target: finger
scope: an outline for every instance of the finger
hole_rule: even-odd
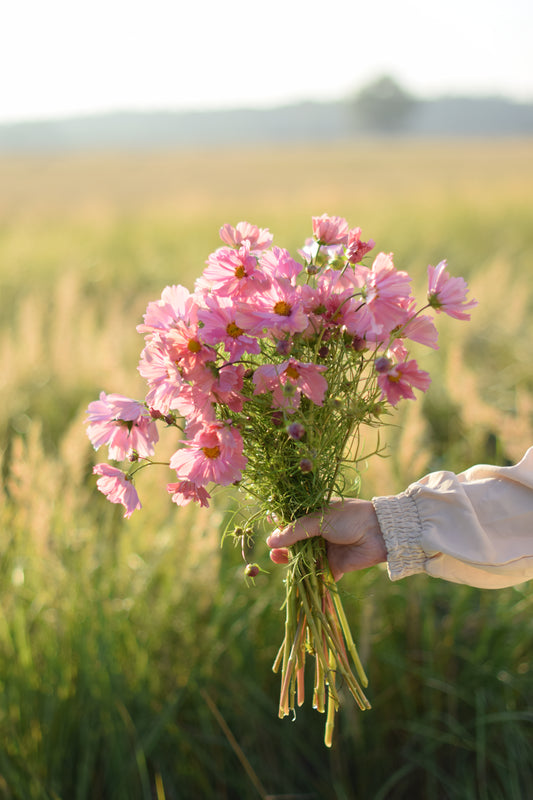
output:
[[[283,564],[287,564],[289,559],[289,555],[287,549],[283,548],[275,548],[271,550],[270,555],[271,560],[276,564],[280,565]]]
[[[281,530],[277,529],[266,540],[268,546],[273,548],[284,547],[288,547],[298,541],[306,539],[320,534],[320,516],[309,515],[300,519]]]

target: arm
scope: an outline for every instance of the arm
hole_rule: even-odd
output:
[[[267,541],[273,549],[271,556],[277,564],[286,559],[286,552],[280,550],[307,536],[322,535],[328,540],[328,557],[334,578],[338,580],[345,572],[387,561],[390,578],[394,580],[420,572],[453,581],[483,588],[498,588],[518,584],[533,577],[533,447],[518,464],[512,467],[476,466],[458,475],[448,472],[432,473],[409,487],[400,495],[375,498],[371,501],[349,500],[333,503],[325,512],[305,517],[281,531],[274,532]]]
[[[448,472],[436,472],[409,486],[405,492],[397,496],[373,498],[373,502],[387,547],[389,576],[394,580],[419,572],[482,588],[499,588],[517,584],[533,577],[533,447],[516,466],[508,467],[478,465],[458,475]]]

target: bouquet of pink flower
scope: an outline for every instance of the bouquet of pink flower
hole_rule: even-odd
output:
[[[138,369],[148,385],[144,402],[105,392],[88,406],[88,435],[95,448],[108,445],[110,460],[128,463],[127,469],[102,463],[94,466],[98,487],[111,502],[123,504],[126,518],[141,506],[133,481],[137,471],[153,462],[159,422],[175,437],[176,449],[168,465],[175,479],[166,486],[173,502],[181,506],[193,501],[208,507],[213,486],[236,486],[251,513],[232,533],[241,540],[243,556],[256,520],[270,520],[281,526],[327,505],[331,499],[357,494],[360,427],[380,425],[387,408],[428,388],[431,377],[407,356],[409,340],[437,348],[437,330],[426,308],[466,320],[476,301],[468,300],[465,280],[449,276],[445,261],[430,267],[427,303],[419,309],[411,295],[409,274],[395,268],[391,254],[379,253],[370,267],[361,263],[374,246],[374,241],[362,241],[360,228],[350,228],[344,218],[323,215],[312,219],[313,236],[294,259],[287,250],[273,245],[269,231],[244,222],[219,230],[224,245],[211,254],[192,294],[182,286],[165,287],[160,299],[150,303],[138,331],[146,337]],[[341,677],[361,709],[370,708],[363,690],[367,683],[328,564],[324,539],[316,537],[292,547],[286,581],[286,633],[273,669],[281,671],[280,717],[286,715],[304,700],[304,665],[307,654],[315,660],[313,704],[321,713],[327,709],[326,743],[331,745],[334,715],[340,702],[336,682]],[[253,578],[260,571],[257,564],[247,564],[246,575]]]

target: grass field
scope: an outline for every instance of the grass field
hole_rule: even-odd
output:
[[[396,492],[429,470],[442,467],[459,470],[479,461],[506,463],[518,459],[533,440],[533,382],[530,347],[533,331],[533,141],[469,141],[364,143],[328,147],[34,157],[0,160],[0,448],[3,478],[0,497],[0,797],[23,800],[106,800],[285,797],[348,800],[452,799],[525,800],[533,782],[533,606],[528,585],[491,593],[417,576],[392,584],[380,568],[345,577],[339,587],[369,676],[372,710],[361,715],[347,699],[339,715],[334,748],[324,750],[322,716],[305,707],[294,722],[277,719],[278,680],[270,668],[282,636],[282,570],[269,567],[267,548],[258,540],[256,558],[270,572],[249,589],[243,581],[239,554],[230,546],[220,547],[220,536],[235,499],[219,494],[213,510],[172,508],[157,475],[148,475],[140,487],[147,508],[128,522],[96,492],[91,467],[99,458],[87,444],[83,423],[85,407],[102,389],[143,397],[136,366],[143,339],[134,331],[147,305],[168,282],[191,285],[217,241],[218,227],[245,219],[272,230],[276,242],[295,251],[309,234],[311,215],[326,212],[344,216],[412,275],[420,296],[427,266],[447,257],[452,274],[466,276],[479,305],[470,324],[439,320],[441,349],[421,358],[434,381],[425,399],[404,405],[388,430],[389,458],[375,460],[362,475],[362,496]]]

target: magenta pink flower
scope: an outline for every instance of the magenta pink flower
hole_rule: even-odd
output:
[[[347,221],[341,217],[324,214],[319,217],[312,217],[312,223],[313,235],[319,243],[324,245],[345,244],[348,242],[349,228]]]
[[[240,433],[236,428],[221,422],[212,422],[199,430],[195,429],[194,439],[190,440],[185,440],[181,448],[173,454],[170,460],[170,467],[176,470],[179,479],[190,481],[198,486],[205,486],[211,482],[221,485],[229,485],[240,480],[247,461],[243,454],[243,441]]]
[[[238,248],[245,242],[247,242],[251,250],[263,250],[267,248],[272,244],[273,238],[268,229],[261,229],[254,225],[247,222],[240,222],[234,227],[228,224],[223,225],[219,231],[220,237],[224,243],[230,246]]]
[[[235,321],[235,305],[230,298],[211,295],[205,298],[207,308],[198,310],[198,317],[203,325],[201,332],[202,339],[206,344],[214,346],[222,344],[229,355],[230,359],[240,359],[245,352],[259,354],[261,350],[259,342],[247,334]]]
[[[172,496],[171,500],[179,506],[184,506],[188,504],[192,501],[199,503],[199,506],[208,507],[211,496],[204,487],[195,485],[192,481],[183,480],[181,481],[167,484],[167,490]]]
[[[247,240],[237,251],[229,247],[222,247],[218,249],[208,257],[207,265],[201,278],[220,296],[230,296],[243,297],[255,292],[259,287],[268,284],[268,277],[259,269],[257,257],[250,252]]]
[[[107,394],[101,391],[99,400],[90,403],[87,410],[88,417],[86,421],[88,437],[96,450],[103,445],[109,445],[109,457],[113,460],[120,461],[126,458],[131,451],[136,451],[141,458],[152,456],[154,452],[154,444],[159,440],[157,428],[149,413],[143,404],[119,394]]]
[[[240,303],[236,315],[236,322],[240,327],[257,336],[263,336],[266,328],[267,333],[281,338],[287,333],[303,332],[308,324],[308,319],[303,307],[301,291],[301,286],[294,287],[286,279],[273,280],[269,287],[257,293],[245,303]]]
[[[415,399],[413,387],[423,391],[427,390],[431,382],[429,374],[419,369],[415,360],[408,361],[395,364],[390,360],[382,358],[377,380],[382,392],[381,399],[386,398],[389,403],[395,407],[402,398]]]
[[[272,408],[285,408],[290,411],[294,411],[299,406],[302,393],[317,405],[322,405],[327,387],[327,382],[321,373],[327,370],[325,366],[312,363],[303,363],[292,358],[279,364],[267,364],[259,366],[255,371],[253,377],[255,395],[268,391],[272,391]]]
[[[439,313],[443,312],[454,318],[461,320],[469,320],[471,315],[467,313],[479,303],[474,299],[467,302],[466,296],[468,291],[468,285],[462,277],[451,277],[446,270],[447,263],[444,259],[435,267],[428,265],[428,277],[429,281],[428,296],[429,305]]]
[[[101,476],[97,481],[97,487],[107,498],[111,503],[122,504],[125,509],[124,517],[129,518],[135,510],[141,510],[141,505],[137,493],[129,477],[120,470],[103,462],[94,466],[93,473]]]
[[[365,255],[373,249],[376,243],[371,239],[367,242],[361,241],[361,229],[358,227],[349,231],[346,253],[347,260],[352,264],[357,264],[361,262]]]

